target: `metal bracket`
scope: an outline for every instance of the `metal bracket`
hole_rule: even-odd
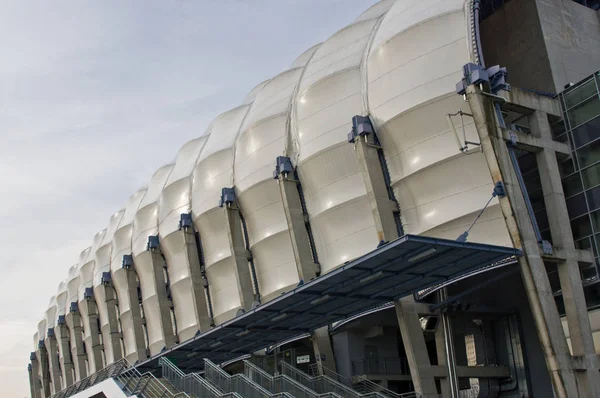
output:
[[[472,63],[468,63],[463,66],[463,79],[456,84],[456,92],[460,95],[465,95],[467,87],[473,85],[478,85],[483,86],[483,84],[489,85],[490,92],[495,95],[502,90],[507,91],[511,90],[510,84],[506,83],[506,79],[508,74],[506,68],[496,65],[486,69],[479,65]]]
[[[65,324],[65,315],[59,315],[57,319],[57,325],[61,326]]]
[[[283,156],[278,156],[276,159],[276,165],[275,169],[273,173],[273,178],[277,180],[281,174],[286,180],[289,175],[293,175],[294,169],[290,158]]]
[[[129,254],[130,255],[123,255],[122,262],[122,268],[127,269],[131,268],[133,265],[133,256]]]
[[[226,187],[222,189],[221,197],[219,203],[219,207],[222,207],[226,205],[228,208],[232,204],[236,202],[236,197],[235,188],[230,188]]]
[[[101,276],[101,283],[104,285],[108,285],[111,281],[111,273],[109,272],[103,272]]]
[[[352,118],[352,130],[348,133],[347,137],[348,143],[355,143],[356,138],[361,137],[367,136],[374,133],[374,129],[372,124],[368,116],[363,116],[357,115]]]
[[[89,287],[86,287],[84,291],[84,298],[87,300],[89,300],[93,298],[94,297],[93,288]]]
[[[502,181],[498,181],[495,185],[491,197],[483,208],[479,213],[476,218],[471,224],[468,229],[459,236],[455,241],[462,243],[468,242],[467,241],[470,231],[479,219],[483,213],[487,208],[491,202],[495,197],[506,197],[506,191],[504,183]]]
[[[78,311],[78,303],[76,302],[71,302],[70,305],[69,309],[70,313],[77,313]]]
[[[192,214],[190,213],[181,213],[180,216],[179,226],[179,230],[191,228],[193,225]]]
[[[148,236],[147,247],[147,249],[148,251],[155,250],[159,249],[159,236],[157,235],[150,235],[152,236]]]
[[[54,328],[48,328],[47,333],[47,337],[50,338],[54,338],[55,336]]]

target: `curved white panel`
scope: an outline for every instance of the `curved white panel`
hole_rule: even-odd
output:
[[[134,217],[132,232],[132,251],[134,258],[134,266],[139,279],[147,331],[149,348],[152,354],[158,353],[165,345],[165,337],[162,330],[159,303],[156,290],[154,265],[147,249],[148,236],[158,235],[158,200],[165,184],[173,168],[173,163],[161,167],[152,176],[145,195]]]
[[[138,305],[138,294],[137,289],[133,292],[129,291],[127,275],[128,271],[123,268],[123,256],[132,254],[132,231],[134,218],[139,206],[147,192],[147,188],[142,188],[130,197],[122,217],[113,236],[111,254],[111,266],[112,280],[119,299],[119,314],[123,337],[123,344],[125,352],[125,356],[132,364],[138,359],[137,355],[137,349],[133,315],[131,305]],[[138,307],[135,312],[138,316],[141,313]],[[130,298],[130,293],[134,294]]]
[[[316,51],[321,45],[323,43],[318,43],[310,48],[304,52],[292,63],[291,68],[292,69],[300,67],[304,67],[311,58]]]
[[[165,255],[178,332],[181,341],[191,337],[200,329],[192,293],[192,281],[184,242],[181,236],[174,233],[179,231],[180,214],[191,212],[191,175],[202,150],[209,136],[203,136],[187,143],[181,148],[176,159],[175,165],[166,183],[159,200],[159,233],[161,240],[161,249]]]
[[[37,333],[39,340],[45,340],[47,333],[47,322],[45,317],[43,317],[45,318],[38,322],[38,333]],[[37,348],[37,343],[36,346]]]
[[[147,250],[147,242],[148,236],[158,235],[158,200],[168,178],[173,168],[174,164],[168,164],[159,168],[152,176],[145,195],[139,206],[139,208],[134,217],[134,221],[132,235],[132,253],[135,256]]]
[[[362,13],[359,16],[355,21],[356,22],[362,21],[370,19],[377,18],[387,13],[396,1],[397,0],[381,0],[381,1],[372,6]]]
[[[467,228],[490,197],[494,185],[482,152],[461,153],[457,147],[455,135],[446,121],[446,115],[460,110],[469,113],[468,105],[454,93],[455,84],[462,76],[462,66],[470,60],[465,17],[463,11],[463,1],[412,0],[395,3],[385,16],[376,34],[368,59],[368,99],[372,119],[376,126],[385,154],[393,189],[400,206],[403,226],[406,233],[431,235],[455,239]],[[506,245],[511,243],[495,199],[471,233],[468,240]],[[464,117],[464,131],[468,140],[477,142],[478,137],[471,118]],[[459,118],[453,118],[454,124],[462,136],[463,128]]]
[[[93,279],[94,293],[99,316],[105,355],[106,365],[112,363],[116,360],[121,358],[121,352],[114,352],[112,342],[111,329],[109,315],[111,311],[116,311],[116,308],[108,308],[106,300],[108,298],[105,293],[105,288],[102,284],[102,274],[105,272],[110,272],[110,267],[112,240],[117,227],[124,213],[124,209],[122,209],[112,215],[110,219],[104,235],[99,246],[94,253],[94,275]],[[114,289],[110,285],[107,289]]]
[[[39,337],[39,333],[37,332],[35,332],[33,336],[33,351],[36,351],[38,349]],[[39,362],[39,358],[37,358],[38,360]]]
[[[349,260],[372,250],[377,246],[378,240],[373,218],[366,195],[366,188],[353,145],[347,142],[347,135],[352,127],[351,119],[355,115],[363,115],[367,113],[363,99],[363,73],[361,69],[362,60],[379,21],[375,19],[369,19],[351,25],[343,29],[324,42],[306,66],[295,107],[298,146],[299,150],[298,171],[303,187],[308,212],[311,218],[311,226],[322,272],[327,272]]]
[[[65,313],[70,313],[70,307],[72,302],[78,303],[78,296],[80,280],[79,268],[78,263],[69,269],[67,280],[67,300],[65,304]]]
[[[234,180],[238,193],[238,200],[246,221],[260,293],[263,300],[268,300],[294,287],[299,281],[279,188],[273,176],[276,158],[284,154],[289,138],[289,117],[292,99],[301,74],[301,69],[292,69],[273,78],[259,93],[243,124],[241,132],[236,142],[234,166]]]
[[[59,284],[57,291],[56,299],[57,311],[56,316],[66,315],[66,306],[68,301],[68,297],[67,286],[68,278]],[[71,273],[69,270],[69,276]]]
[[[270,82],[267,80],[260,83],[251,90],[246,97],[242,103],[242,105],[247,105],[253,103],[256,98],[257,94],[262,90],[266,84]]]
[[[250,107],[249,105],[233,109],[221,115],[213,121],[208,131],[210,135],[193,173],[192,204],[192,211],[195,217],[194,223],[201,236],[204,258],[215,323],[219,324],[233,317],[241,306],[241,302],[236,284],[233,254],[230,248],[227,231],[227,221],[222,208],[218,207],[221,189],[233,186],[233,158],[235,141],[242,123]]]
[[[47,329],[54,328],[56,324],[57,318],[57,303],[56,296],[52,296],[49,302],[48,308],[45,312],[46,320],[46,325]]]

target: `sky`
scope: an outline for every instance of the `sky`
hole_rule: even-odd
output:
[[[0,382],[3,397],[29,397],[29,386],[26,369],[33,346],[33,336],[53,294],[94,234],[105,227],[111,214],[123,207],[131,194],[147,183],[154,170],[173,159],[180,145],[203,134],[213,117],[238,105],[254,86],[288,68],[298,55],[351,22],[377,0],[87,0],[0,0]]]

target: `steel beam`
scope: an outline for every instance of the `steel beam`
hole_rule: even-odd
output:
[[[60,367],[62,370],[62,387],[63,389],[73,384],[73,375],[74,369],[70,347],[70,337],[68,327],[64,324],[57,324],[54,329],[55,334],[58,346]]]
[[[51,389],[51,393],[54,394],[62,390],[61,375],[61,368],[59,362],[59,357],[58,346],[57,341],[54,335],[54,329],[48,329],[47,335],[45,341],[45,345],[48,355],[48,366],[50,375]]]

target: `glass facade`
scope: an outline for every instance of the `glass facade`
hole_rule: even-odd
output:
[[[598,280],[598,266],[600,262],[600,123],[600,71],[579,83],[566,89],[559,96],[563,113],[563,121],[553,125],[553,133],[556,140],[569,143],[572,152],[572,156],[560,162],[563,186],[576,247],[580,249],[592,249],[596,258],[596,267],[583,272],[584,283]]]

